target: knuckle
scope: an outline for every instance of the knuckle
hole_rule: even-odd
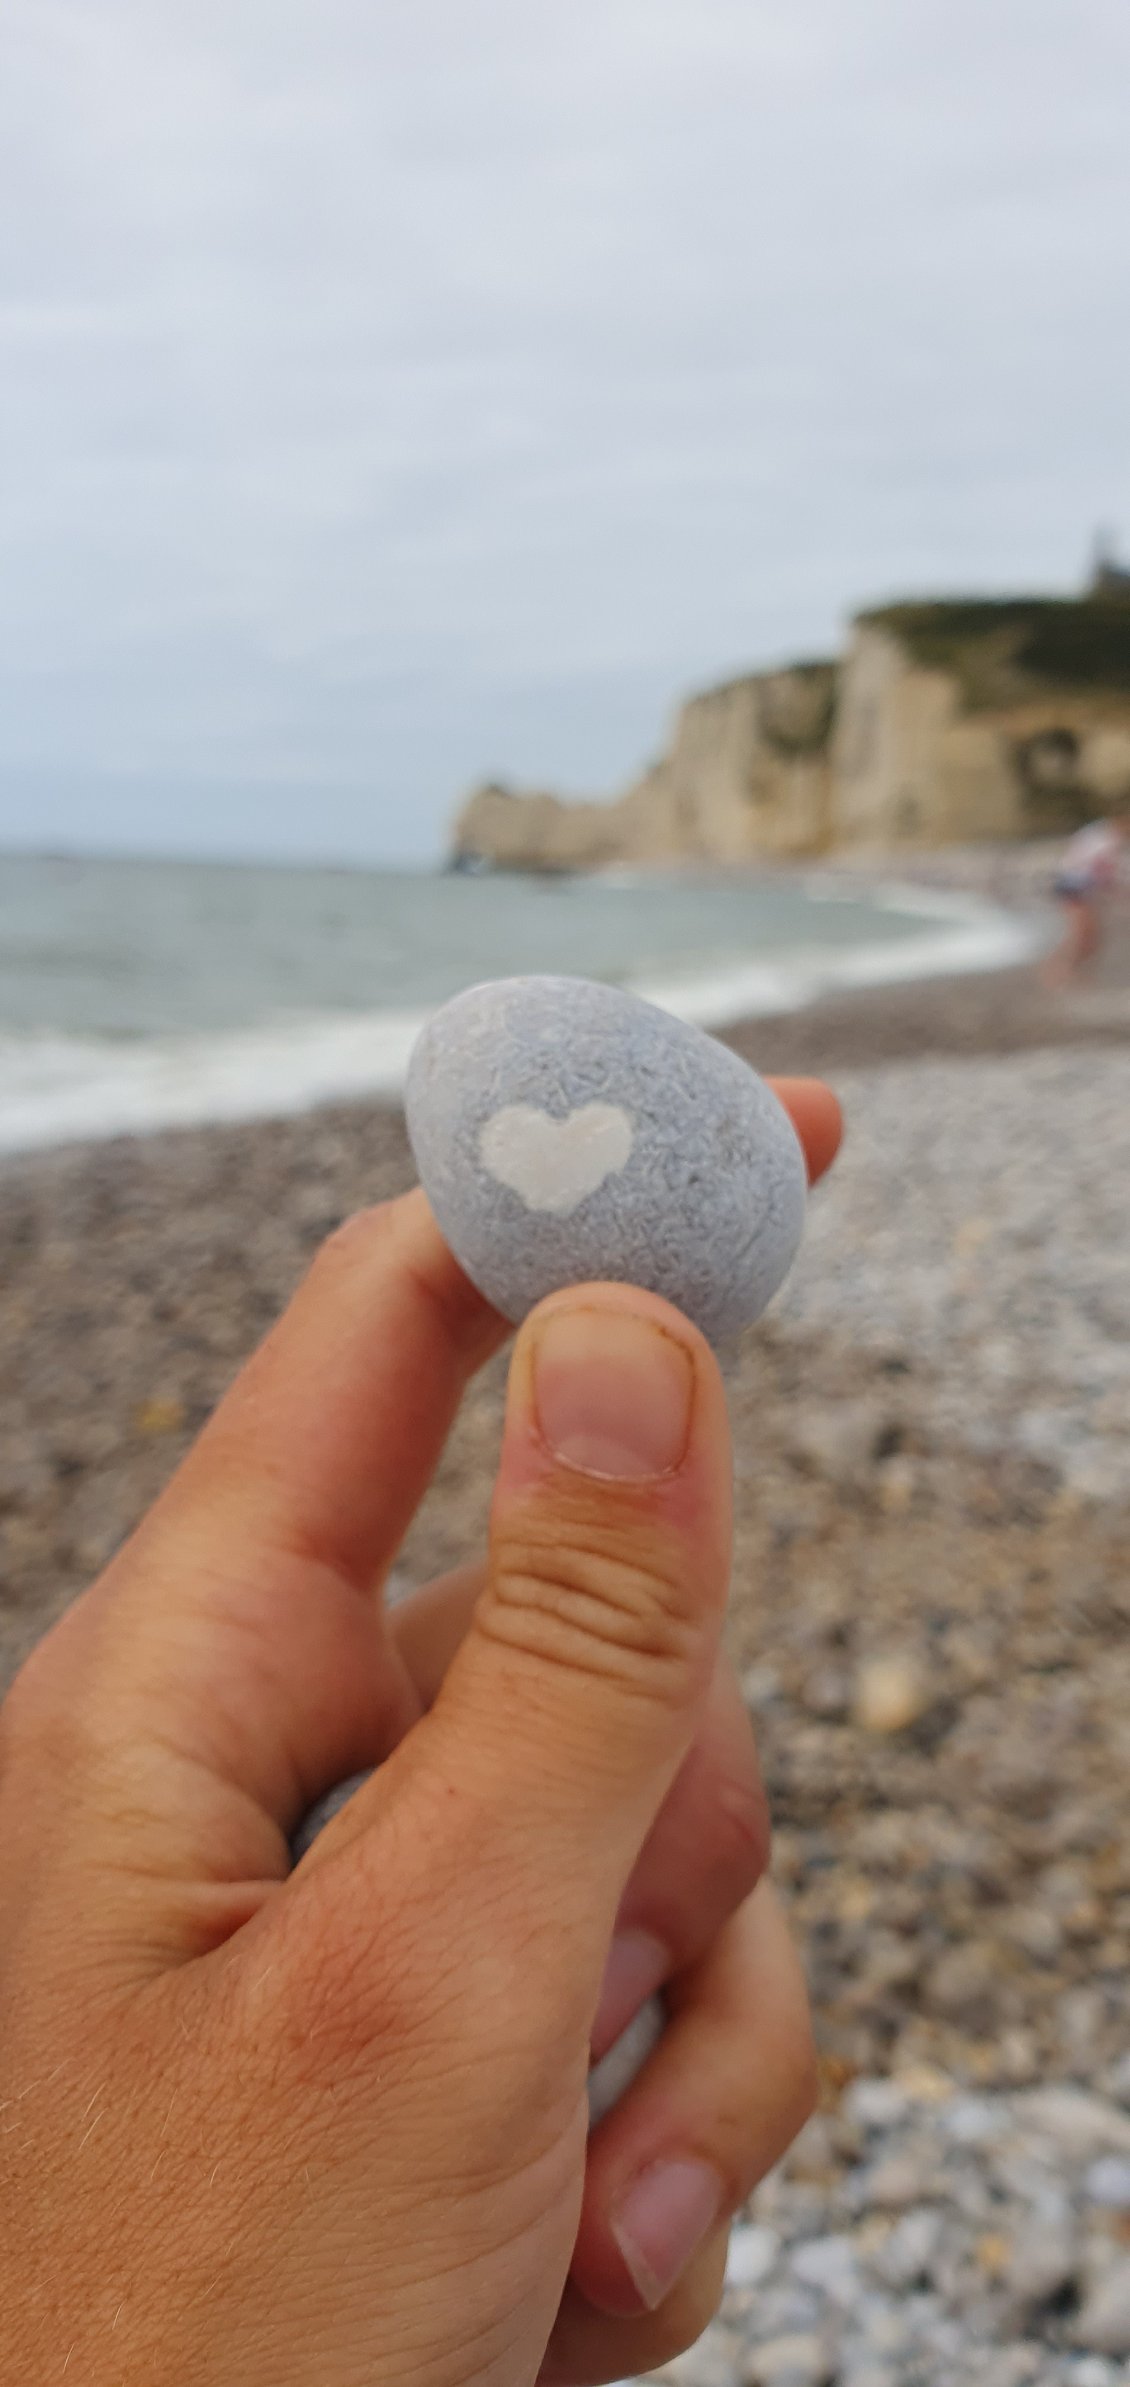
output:
[[[494,1534],[489,1580],[475,1616],[476,1628],[508,1647],[664,1702],[683,1704],[703,1656],[703,1637],[678,1549],[653,1525],[639,1519],[560,1519],[529,1515],[512,1519]]]
[[[310,1277],[316,1281],[334,1281],[371,1257],[374,1249],[387,1241],[393,1225],[393,1205],[383,1204],[363,1208],[350,1214],[327,1235],[318,1247],[311,1264]]]

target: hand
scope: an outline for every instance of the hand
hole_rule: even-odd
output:
[[[546,1302],[517,1337],[486,1577],[467,1622],[467,1583],[435,1588],[389,1620],[374,1593],[425,1487],[468,1378],[506,1331],[456,1269],[418,1195],[353,1221],[336,1236],[133,1540],[33,1655],[0,1714],[0,2303],[9,2373],[32,2387],[71,2375],[86,2387],[392,2387],[526,2387],[605,2378],[662,2360],[701,2328],[718,2294],[729,2214],[804,2118],[813,2070],[801,1979],[761,1870],[765,1829],[747,1735],[716,1656],[728,1574],[728,1434],[718,1370],[695,1330],[657,1299],[619,1287],[580,1288]],[[586,2146],[584,2087],[590,2045],[654,1985],[639,1969],[600,1990],[616,1926],[659,1940],[672,2021],[642,2077]],[[332,1781],[386,1760],[289,1879],[288,1833]],[[834,1104],[791,1090],[814,1165],[835,1149]]]

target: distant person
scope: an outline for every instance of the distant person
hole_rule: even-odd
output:
[[[1052,890],[1064,914],[1064,937],[1046,965],[1044,976],[1048,986],[1063,986],[1071,982],[1100,949],[1105,902],[1117,885],[1128,823],[1126,815],[1097,820],[1081,829],[1067,842]]]

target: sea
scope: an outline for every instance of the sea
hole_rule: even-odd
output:
[[[19,1151],[72,1140],[293,1112],[326,1100],[396,1097],[423,1020],[445,999],[474,982],[526,972],[572,973],[628,986],[685,1019],[709,1026],[791,1009],[831,990],[956,970],[1001,966],[1030,950],[1031,926],[980,901],[892,883],[848,887],[830,874],[605,874],[559,877],[0,853],[0,1150]]]

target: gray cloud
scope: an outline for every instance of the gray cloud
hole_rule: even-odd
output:
[[[428,853],[461,786],[483,768],[610,787],[656,742],[666,705],[681,685],[760,656],[827,646],[851,602],[901,589],[1071,583],[1098,518],[1130,524],[1128,15],[1118,0],[746,0],[581,0],[554,11],[508,0],[415,0],[410,12],[344,0],[6,0],[0,52],[0,838],[247,849]]]

